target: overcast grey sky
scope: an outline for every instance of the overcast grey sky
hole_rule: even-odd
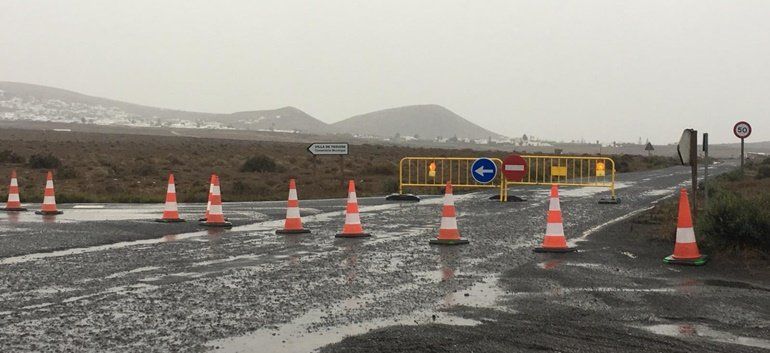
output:
[[[770,140],[770,1],[617,1],[551,1],[545,0],[523,1],[327,1],[53,1],[1,0],[0,5],[0,80],[43,84],[104,97],[160,107],[211,112],[225,112],[295,106],[324,121],[334,122],[352,115],[401,105],[433,103],[442,105],[487,128],[511,136],[526,134],[563,139],[636,141],[639,136],[659,144],[678,140],[682,128],[691,127],[710,132],[713,142],[735,142],[731,129],[735,121],[745,119],[755,126],[751,141]]]

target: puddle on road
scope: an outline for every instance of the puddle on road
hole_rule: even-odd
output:
[[[649,196],[653,197],[658,196],[664,196],[669,195],[673,193],[676,193],[677,187],[673,187],[671,188],[655,190],[652,190],[641,193],[642,196]]]
[[[381,318],[318,329],[326,316],[340,316],[357,309],[366,308],[367,301],[374,299],[369,293],[359,297],[349,298],[325,310],[313,309],[289,323],[270,329],[262,329],[243,336],[214,340],[206,344],[217,352],[226,353],[262,351],[271,352],[312,352],[326,345],[337,342],[347,337],[366,333],[372,330],[395,325],[407,325],[442,324],[464,326],[475,326],[482,322],[452,315],[439,309],[457,306],[486,307],[497,307],[498,300],[504,293],[497,285],[497,277],[487,277],[468,289],[449,293],[436,304],[435,310],[427,310],[386,318]]]
[[[481,323],[477,321],[441,314],[422,313],[388,319],[382,319],[331,327],[318,331],[312,331],[311,327],[327,315],[324,311],[318,310],[311,311],[290,323],[273,330],[269,329],[258,330],[246,336],[218,340],[207,343],[214,348],[214,352],[226,353],[247,352],[312,352],[326,345],[337,342],[349,336],[363,334],[382,327],[397,325],[417,325],[434,323],[443,324],[473,326]]]
[[[738,336],[728,332],[715,330],[705,325],[683,323],[685,324],[662,324],[647,326],[634,326],[651,332],[655,334],[674,337],[687,338],[703,338],[714,341],[724,343],[729,343],[759,348],[770,349],[770,340],[742,336]]]
[[[589,197],[600,193],[609,192],[607,187],[562,187],[559,191],[559,197],[582,198]],[[637,183],[633,182],[616,182],[615,186],[615,190],[631,187]],[[536,197],[541,197],[544,199],[550,195],[550,189],[539,189],[535,191]]]
[[[86,253],[116,249],[139,245],[163,243],[169,241],[170,236],[166,236],[158,238],[130,241],[95,246],[82,248],[75,248],[50,252],[36,253],[11,257],[0,259],[0,265],[22,263],[42,259],[53,257],[58,257]],[[207,230],[174,235],[172,240],[179,240],[207,235]]]

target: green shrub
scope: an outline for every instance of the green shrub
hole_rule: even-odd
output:
[[[34,154],[29,157],[28,165],[32,168],[39,169],[55,169],[61,166],[61,161],[50,153],[46,155],[38,154]]]
[[[396,175],[397,173],[396,167],[390,164],[376,164],[378,165],[373,165],[365,169],[366,174],[373,175]]]
[[[68,166],[64,166],[60,168],[59,168],[57,172],[57,178],[62,179],[74,179],[78,177],[79,175],[76,169],[72,167]]]
[[[143,163],[135,167],[133,171],[135,175],[144,176],[149,176],[156,175],[158,172],[157,168],[152,164],[148,163]]]
[[[248,194],[252,193],[253,189],[250,185],[240,180],[236,180],[233,184],[233,193],[237,195],[241,195]]]
[[[275,161],[271,158],[267,156],[263,155],[255,155],[248,159],[242,166],[240,170],[243,172],[274,172],[278,171],[277,165]]]
[[[24,163],[24,158],[21,156],[10,150],[2,150],[4,151],[0,151],[0,163]]]
[[[733,181],[738,181],[743,179],[744,175],[743,171],[740,169],[736,169],[732,171],[724,174],[720,177],[728,181],[735,182]]]
[[[758,179],[770,178],[770,164],[762,164],[758,169],[756,177]]]
[[[381,185],[383,193],[395,193],[399,192],[399,184],[397,179],[395,178],[384,178]]]
[[[750,197],[744,197],[739,194],[722,189],[720,189],[710,201],[708,210],[701,215],[699,224],[702,232],[718,245],[725,246],[734,246],[740,248],[753,248],[765,251],[770,250],[770,194],[762,194]]]

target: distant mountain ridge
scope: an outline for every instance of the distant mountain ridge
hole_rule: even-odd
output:
[[[383,137],[392,137],[398,134],[402,136],[412,136],[417,135],[421,138],[433,139],[458,137],[475,139],[502,138],[503,136],[481,127],[467,120],[443,106],[430,104],[431,105],[415,105],[386,109],[359,115],[331,124],[338,131],[344,131],[356,134]]]
[[[416,136],[426,139],[459,137],[475,139],[498,138],[502,137],[467,120],[453,112],[439,105],[416,105],[387,109],[354,116],[333,124],[328,124],[294,107],[289,106],[277,109],[248,111],[225,114],[196,112],[153,107],[86,95],[68,90],[32,84],[0,81],[0,119],[112,125],[259,130],[265,130],[319,134],[337,133],[388,138],[398,134],[404,136]]]

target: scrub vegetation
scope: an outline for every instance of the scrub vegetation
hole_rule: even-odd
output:
[[[300,199],[346,197],[346,179],[355,178],[359,196],[385,195],[397,191],[398,161],[405,156],[505,157],[509,151],[476,151],[468,149],[446,149],[364,144],[351,146],[351,154],[342,158],[338,156],[313,156],[306,150],[308,143],[220,139],[78,132],[58,132],[33,130],[1,129],[0,134],[0,189],[3,198],[7,190],[7,178],[12,168],[18,171],[22,202],[41,202],[46,170],[54,170],[57,201],[61,203],[74,202],[164,202],[168,172],[174,172],[179,202],[206,202],[210,174],[214,172],[220,176],[224,201],[281,200],[286,198],[289,178],[297,178]],[[624,155],[613,157],[622,163],[620,172],[666,167],[677,163],[674,158]]]
[[[764,176],[764,167],[770,166],[770,158],[758,161],[749,161],[745,164],[743,172],[737,169],[709,180],[708,186],[709,194],[708,206],[706,206],[703,185],[698,190],[698,210],[695,226],[698,243],[703,253],[719,256],[735,256],[746,259],[770,260],[770,178]],[[649,233],[654,238],[674,244],[677,220],[678,198],[672,198],[657,205],[654,209],[635,219],[632,225],[657,225],[656,229]]]

